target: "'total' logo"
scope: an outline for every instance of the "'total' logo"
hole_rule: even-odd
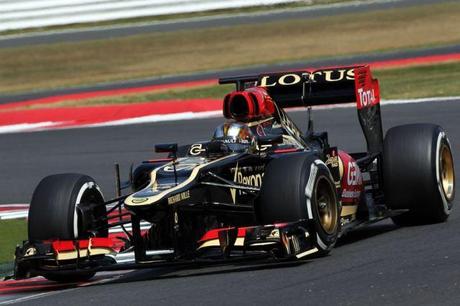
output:
[[[361,107],[365,107],[370,106],[374,104],[376,100],[375,96],[374,89],[364,91],[362,88],[359,88],[358,90],[360,105]]]

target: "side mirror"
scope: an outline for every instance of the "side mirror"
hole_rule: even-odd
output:
[[[155,147],[155,152],[158,153],[171,153],[175,156],[178,149],[178,147],[177,143],[168,143],[166,144],[156,144]]]
[[[169,156],[172,156],[173,160],[173,163],[172,163],[174,171],[175,184],[177,187],[178,182],[177,181],[177,177],[176,164],[178,147],[177,143],[169,143],[165,144],[159,144],[155,145],[155,152],[158,153],[169,153]]]
[[[279,135],[275,136],[260,136],[256,138],[257,142],[257,143],[259,146],[264,145],[270,145],[279,144],[283,143],[283,137],[282,135]]]

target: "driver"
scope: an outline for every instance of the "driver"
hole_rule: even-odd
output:
[[[230,150],[234,152],[241,152],[246,150],[255,140],[255,138],[249,127],[245,124],[236,122],[227,122],[218,126],[215,131],[212,140],[215,141],[219,141],[227,145]]]

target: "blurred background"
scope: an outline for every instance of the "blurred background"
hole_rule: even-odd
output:
[[[220,114],[221,99],[233,86],[217,86],[217,77],[239,74],[257,74],[261,72],[368,63],[380,81],[383,111],[385,129],[397,124],[421,121],[440,123],[450,132],[454,153],[459,149],[458,125],[460,86],[460,0],[256,0],[252,1],[232,0],[0,0],[0,203],[10,205],[0,207],[0,263],[10,262],[13,244],[27,236],[24,219],[28,211],[9,204],[27,204],[35,187],[43,176],[55,173],[70,172],[86,173],[94,177],[109,197],[114,195],[114,162],[121,163],[123,177],[127,178],[130,165],[152,157],[154,143],[169,142],[188,143],[209,138],[214,128],[223,120]],[[319,110],[314,115],[316,128],[329,130],[331,141],[347,150],[365,150],[354,108]],[[302,128],[307,126],[304,112],[294,112],[293,116]]]
[[[332,64],[350,64],[360,60],[364,62],[394,58],[408,58],[423,54],[428,55],[451,53],[458,51],[455,47],[460,39],[458,14],[460,10],[459,1],[429,0],[374,0],[370,1],[322,0],[299,1],[293,0],[237,1],[185,0],[130,0],[120,1],[98,0],[49,1],[39,0],[0,1],[0,95],[3,102],[25,100],[20,95],[32,92],[45,96],[55,93],[75,92],[77,86],[95,87],[115,81],[118,86],[134,86],[136,81],[147,80],[146,84],[154,84],[169,76],[195,75],[189,79],[200,79],[199,74],[219,71],[216,75],[222,75],[222,70],[258,66],[262,69],[283,69],[282,65],[300,68]],[[450,94],[435,85],[412,94],[411,84],[393,86],[395,73],[387,72],[389,81],[383,82],[385,97],[394,98]],[[421,53],[406,53],[414,50],[426,50]],[[347,57],[364,55],[354,60]],[[376,56],[391,53],[387,58]],[[419,79],[410,82],[419,84]],[[176,82],[182,79],[167,80]]]

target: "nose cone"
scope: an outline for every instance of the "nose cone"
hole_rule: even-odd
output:
[[[177,159],[175,163],[172,162],[167,164],[152,171],[151,176],[151,182],[148,186],[126,198],[124,203],[128,207],[149,206],[147,205],[159,204],[163,203],[168,204],[168,199],[180,191],[187,188],[194,180],[197,174],[199,166],[206,164],[206,159],[201,157],[186,157]]]

